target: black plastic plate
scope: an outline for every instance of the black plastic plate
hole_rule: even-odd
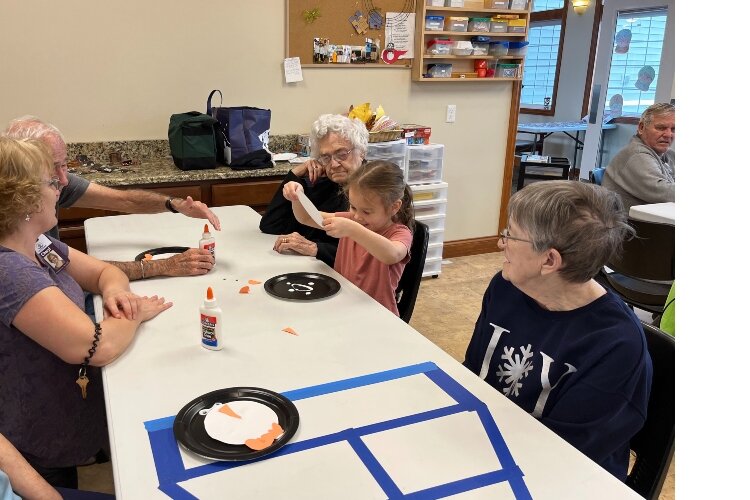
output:
[[[182,253],[190,249],[188,247],[175,246],[173,247],[162,247],[144,251],[136,256],[134,260],[139,261],[143,259],[147,253],[153,256],[157,255],[166,254],[175,254]]]
[[[299,426],[299,412],[291,401],[280,394],[263,388],[247,387],[234,387],[209,392],[193,400],[182,408],[174,419],[173,430],[176,440],[186,449],[200,456],[211,459],[229,461],[252,460],[272,453],[284,446],[295,434]],[[272,445],[262,450],[256,451],[244,445],[230,445],[214,439],[207,434],[204,423],[206,413],[217,403],[230,403],[234,401],[253,401],[270,407],[277,415],[279,424],[284,430],[283,434],[277,438]]]
[[[297,272],[278,275],[267,280],[264,284],[265,290],[271,295],[282,299],[300,301],[316,300],[326,298],[335,294],[339,291],[341,287],[339,282],[335,279],[327,275],[316,273]]]

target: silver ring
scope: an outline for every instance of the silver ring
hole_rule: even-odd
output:
[[[288,241],[288,238],[283,238],[282,241],[284,243],[288,243],[289,239]]]

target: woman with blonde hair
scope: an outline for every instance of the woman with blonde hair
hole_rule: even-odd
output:
[[[60,179],[54,176],[54,163],[49,149],[41,141],[0,138],[0,373],[4,374],[0,388],[0,431],[51,485],[77,488],[76,466],[88,463],[108,445],[100,367],[109,363],[121,355],[134,338],[139,325],[172,306],[161,297],[137,297],[130,291],[128,279],[122,271],[42,234],[57,223],[55,205],[60,192]],[[84,290],[102,295],[107,318],[95,324],[84,311]],[[62,262],[55,266],[45,257],[53,252]]]

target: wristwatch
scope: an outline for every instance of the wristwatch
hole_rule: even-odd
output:
[[[165,207],[170,211],[174,213],[179,213],[179,211],[173,207],[175,206],[172,205],[172,201],[176,198],[170,197],[165,201]]]

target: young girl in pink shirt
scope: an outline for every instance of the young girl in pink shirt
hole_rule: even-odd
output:
[[[395,291],[404,269],[410,258],[410,251],[413,235],[414,221],[411,190],[404,180],[403,173],[397,165],[386,161],[372,161],[363,165],[352,173],[343,189],[347,194],[350,205],[349,212],[321,213],[324,219],[323,228],[329,235],[340,239],[333,268],[395,314],[399,315],[396,303]],[[312,226],[317,226],[299,202],[296,183],[290,182],[284,186],[284,197],[291,201],[295,216],[299,222]]]

